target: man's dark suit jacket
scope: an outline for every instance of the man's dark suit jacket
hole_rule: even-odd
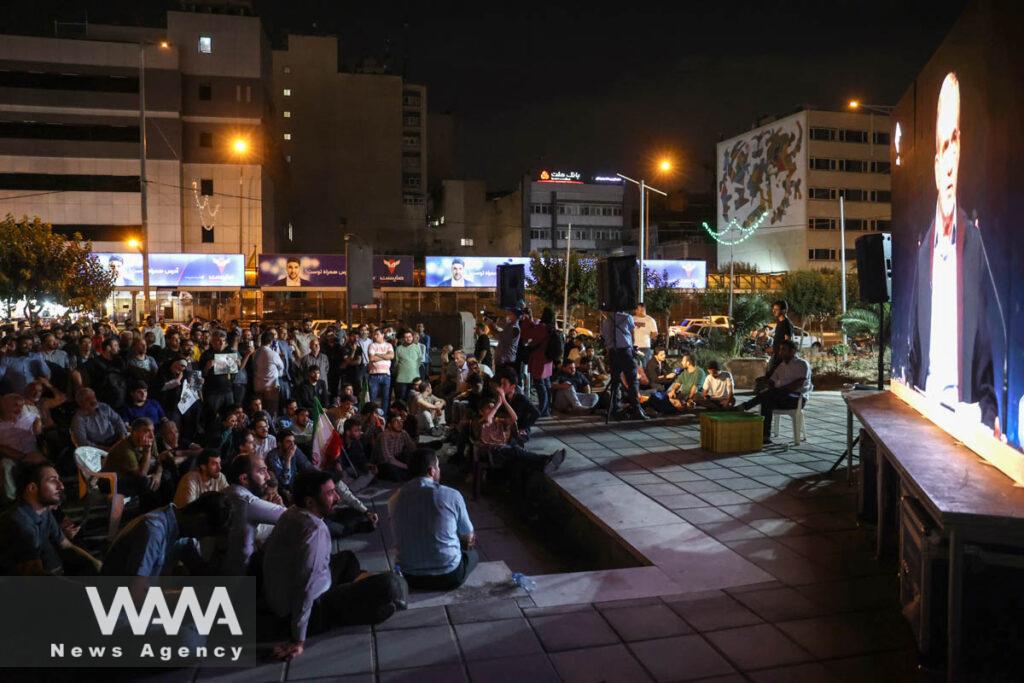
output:
[[[959,330],[949,330],[948,334],[959,334],[960,377],[959,386],[960,401],[967,403],[980,403],[983,423],[991,427],[999,411],[994,385],[993,346],[999,336],[993,335],[989,325],[988,309],[991,286],[980,233],[964,211],[958,209],[956,232],[956,249],[959,301],[948,304],[957,307]],[[932,259],[935,242],[936,226],[934,220],[924,235],[918,249],[911,319],[911,345],[909,357],[910,382],[924,391],[928,374],[931,342],[931,297]]]

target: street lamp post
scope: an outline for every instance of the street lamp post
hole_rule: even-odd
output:
[[[244,188],[244,158],[249,150],[249,143],[245,138],[237,137],[232,141],[232,148],[238,160],[239,172],[238,197],[239,203],[238,221],[239,223],[239,251],[243,256],[243,263],[245,259],[243,216]]]
[[[640,193],[640,211],[638,245],[639,277],[639,303],[643,303],[645,286],[644,267],[647,234],[649,226],[647,225],[648,215],[646,209],[648,200],[648,192],[654,192],[667,197],[667,193],[651,186],[644,179],[636,180],[618,172],[617,176],[638,186]],[[664,160],[659,167],[663,170],[671,170],[671,164]]]

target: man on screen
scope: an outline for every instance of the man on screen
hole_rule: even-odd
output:
[[[461,258],[453,258],[451,265],[451,275],[442,281],[442,286],[449,287],[471,287],[475,284],[465,276],[465,261]]]
[[[302,270],[299,257],[295,256],[287,257],[286,266],[286,276],[275,282],[273,286],[302,287],[310,286],[310,281],[302,278]]]
[[[934,219],[919,244],[911,320],[910,383],[931,399],[959,412],[980,411],[980,421],[991,427],[996,425],[997,401],[994,389],[992,336],[989,331],[987,313],[990,283],[981,235],[976,224],[972,223],[958,200],[958,176],[961,146],[959,81],[952,71],[944,79],[938,97],[936,118],[934,175],[938,194]]]

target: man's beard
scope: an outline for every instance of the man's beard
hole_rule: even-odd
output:
[[[268,488],[266,484],[258,484],[255,482],[250,482],[247,488],[254,495],[261,498],[265,495]]]

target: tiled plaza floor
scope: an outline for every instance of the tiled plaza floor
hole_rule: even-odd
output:
[[[349,682],[409,682],[676,681],[918,681],[911,632],[898,611],[895,568],[877,564],[872,557],[870,531],[858,527],[854,513],[856,494],[843,469],[830,476],[825,473],[845,447],[845,408],[838,393],[818,392],[806,409],[807,440],[799,446],[739,456],[717,456],[699,449],[699,429],[690,417],[606,426],[594,418],[546,421],[530,446],[541,451],[564,445],[570,455],[553,481],[606,532],[629,547],[645,566],[568,574],[544,573],[557,562],[542,550],[524,547],[485,503],[470,506],[480,528],[487,573],[477,584],[504,585],[509,570],[538,574],[536,591],[463,589],[455,596],[418,596],[414,607],[376,628],[354,628],[311,639],[304,656],[287,665],[254,660],[246,669],[170,673],[170,678],[263,681],[318,679]],[[384,532],[356,548],[369,566],[381,569],[390,563],[390,533]],[[784,418],[779,443],[793,436]]]

